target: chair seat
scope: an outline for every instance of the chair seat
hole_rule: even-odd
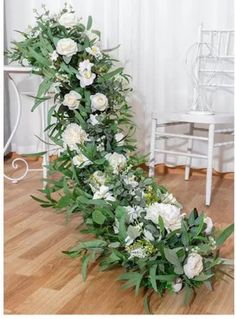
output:
[[[192,113],[182,112],[174,112],[169,114],[163,113],[152,113],[152,118],[156,119],[158,120],[158,124],[170,122],[182,122],[193,123],[212,124],[233,124],[234,122],[234,113],[218,113],[211,115],[191,114]]]

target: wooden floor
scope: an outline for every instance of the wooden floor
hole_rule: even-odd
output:
[[[142,295],[135,297],[132,290],[122,290],[121,283],[115,280],[122,271],[119,269],[100,273],[97,264],[91,267],[88,279],[84,284],[80,273],[81,267],[78,259],[71,259],[60,252],[67,249],[78,240],[85,238],[75,228],[81,221],[78,215],[70,224],[65,224],[64,215],[56,214],[50,209],[42,209],[38,204],[30,198],[30,194],[37,194],[37,190],[41,187],[40,172],[32,172],[28,178],[15,185],[5,180],[5,230],[4,234],[5,244],[5,266],[4,270],[5,280],[5,299],[4,303],[5,314],[143,314]],[[233,179],[223,179],[217,175],[213,179],[213,201],[211,207],[206,209],[204,202],[205,176],[192,176],[190,181],[184,182],[183,175],[175,174],[167,174],[158,178],[158,182],[168,187],[183,204],[186,212],[195,207],[206,210],[218,225],[226,226],[233,221]],[[175,295],[166,295],[162,298],[153,295],[151,301],[152,312],[156,314],[233,314],[233,280],[227,279],[217,283],[214,287],[214,291],[210,292],[204,288],[199,288],[197,297],[191,306],[186,307],[182,305],[183,294]],[[222,250],[222,256],[232,257],[233,251],[233,240],[229,240]],[[12,171],[7,160],[5,167],[6,172]],[[37,165],[36,161],[33,165]]]

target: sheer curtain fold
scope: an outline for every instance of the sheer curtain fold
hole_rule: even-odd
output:
[[[149,149],[150,128],[151,112],[161,112],[185,111],[191,103],[192,90],[185,66],[185,58],[186,52],[190,45],[197,41],[199,24],[203,23],[207,28],[233,28],[233,0],[135,0],[76,0],[68,2],[73,5],[78,15],[86,22],[88,15],[93,15],[94,29],[99,29],[102,33],[103,48],[110,48],[120,44],[120,48],[112,54],[120,60],[125,66],[128,73],[132,74],[132,84],[134,92],[130,99],[134,112],[134,119],[137,124],[136,136],[138,141],[138,146],[141,151],[147,153]],[[33,8],[40,8],[43,2],[52,12],[60,9],[64,5],[64,0],[6,0],[5,5],[5,42],[8,47],[12,39],[19,39],[19,35],[13,30],[25,30],[28,25],[33,23]],[[32,102],[29,98],[23,97],[24,111],[21,124],[12,144],[13,151],[36,152],[42,147],[35,137],[40,132],[40,112],[30,113]],[[221,150],[217,151],[214,163],[215,168],[220,171],[233,171],[233,150],[231,146],[222,154]],[[224,92],[220,92],[213,101],[215,110],[220,111],[233,111],[233,96]],[[10,111],[11,125],[13,125],[16,105],[14,103],[14,98],[10,89],[10,100],[6,100],[7,106]],[[185,159],[166,157],[167,165],[185,164]],[[194,160],[193,165],[197,167],[206,167],[206,163],[201,160]],[[196,151],[205,151],[207,146],[197,143],[195,147]],[[18,78],[20,85],[30,85],[23,76]],[[164,158],[160,156],[157,161],[163,162]],[[176,141],[168,146],[176,147]],[[30,125],[33,121],[34,125]]]

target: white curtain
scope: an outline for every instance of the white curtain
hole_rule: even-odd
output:
[[[212,29],[227,28],[233,28],[233,0],[98,0],[77,0],[68,2],[72,4],[78,14],[86,21],[88,15],[93,15],[94,29],[99,29],[102,33],[103,48],[110,48],[120,44],[120,48],[114,54],[125,65],[127,72],[132,75],[134,92],[130,100],[135,113],[135,121],[138,127],[136,134],[139,149],[148,154],[149,147],[151,112],[157,113],[179,111],[185,111],[191,103],[192,91],[189,78],[185,66],[185,57],[187,49],[198,40],[198,27],[202,22],[206,28]],[[14,39],[19,39],[19,35],[13,30],[25,30],[29,24],[33,24],[33,8],[40,8],[43,2],[53,12],[59,10],[64,3],[64,0],[20,0],[6,0],[5,5],[5,16],[6,24],[5,33],[7,46]],[[40,135],[40,112],[30,113],[32,102],[29,98],[22,96],[24,110],[21,124],[12,143],[12,150],[20,153],[38,151],[41,146],[34,135]],[[215,169],[219,171],[233,171],[233,147],[217,150],[214,162]],[[223,93],[217,95],[213,102],[215,111],[233,111],[233,96],[229,94]],[[37,82],[31,78],[26,80],[26,76],[18,76],[18,81],[23,91],[37,88]],[[11,118],[11,124],[13,127],[15,116],[15,101],[10,88],[10,102],[9,107]],[[184,159],[168,156],[164,159],[168,165],[178,165],[184,163]],[[206,167],[206,162],[202,160],[194,160],[192,164],[196,167]],[[195,145],[196,151],[205,152],[206,146],[199,143]],[[164,158],[160,157],[157,162],[163,162]]]

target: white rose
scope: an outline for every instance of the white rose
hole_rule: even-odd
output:
[[[86,47],[86,52],[87,52],[91,55],[95,57],[96,59],[100,59],[102,58],[102,54],[99,47],[94,45],[94,46],[87,48]]]
[[[170,204],[156,203],[154,203],[148,207],[145,219],[152,220],[153,223],[158,224],[158,220],[159,216],[161,216],[163,220],[165,228],[169,231],[170,230],[175,230],[181,228],[181,224],[182,216],[180,213],[180,208]]]
[[[110,201],[115,201],[115,199],[112,195],[110,191],[109,193],[109,187],[108,187],[104,185],[102,185],[99,190],[96,191],[93,196],[93,199],[104,199]]]
[[[201,255],[200,255],[196,253],[190,253],[188,256],[187,261],[183,268],[184,270],[184,272],[189,279],[191,279],[198,275],[202,272],[203,268],[203,263]]]
[[[177,278],[175,281],[175,282],[172,283],[172,287],[174,292],[177,293],[181,290],[183,285],[182,280],[181,278]]]
[[[68,57],[72,57],[73,55],[77,53],[78,50],[77,43],[73,40],[69,38],[63,38],[58,41],[56,46],[56,50],[58,54]]]
[[[76,150],[78,149],[77,144],[84,144],[85,141],[89,139],[88,138],[87,134],[79,125],[75,123],[72,123],[68,125],[62,135],[62,137],[64,144],[65,149],[67,146],[72,150]]]
[[[79,167],[82,168],[91,164],[93,163],[86,157],[86,156],[81,153],[73,157],[72,161],[74,165]]]
[[[124,140],[124,135],[121,133],[116,133],[114,137],[118,145],[120,146],[124,145],[124,141],[123,138]]]
[[[87,59],[79,63],[79,69],[78,67],[79,72],[87,71],[91,71],[91,69],[94,64],[92,63]]]
[[[80,101],[82,97],[80,94],[75,91],[71,90],[73,91],[71,91],[67,94],[64,96],[63,105],[68,106],[69,109],[72,110],[78,109],[79,105],[80,105]]]
[[[61,25],[67,28],[71,28],[75,26],[77,23],[77,17],[74,13],[70,12],[65,12],[67,13],[62,14],[58,21],[60,25]]]
[[[116,174],[118,174],[121,169],[124,168],[124,167],[126,163],[126,157],[122,154],[121,154],[114,152],[115,153],[110,153],[105,156],[105,157],[108,161],[110,165],[113,169],[113,173]]]
[[[212,231],[213,225],[212,219],[210,217],[206,217],[205,219],[204,217],[204,224],[205,222],[207,226],[205,230],[206,235],[210,235]]]
[[[91,95],[90,97],[91,103],[92,112],[99,110],[99,111],[103,111],[107,108],[108,104],[108,100],[106,96],[104,94],[100,93],[96,93],[95,95]]]

